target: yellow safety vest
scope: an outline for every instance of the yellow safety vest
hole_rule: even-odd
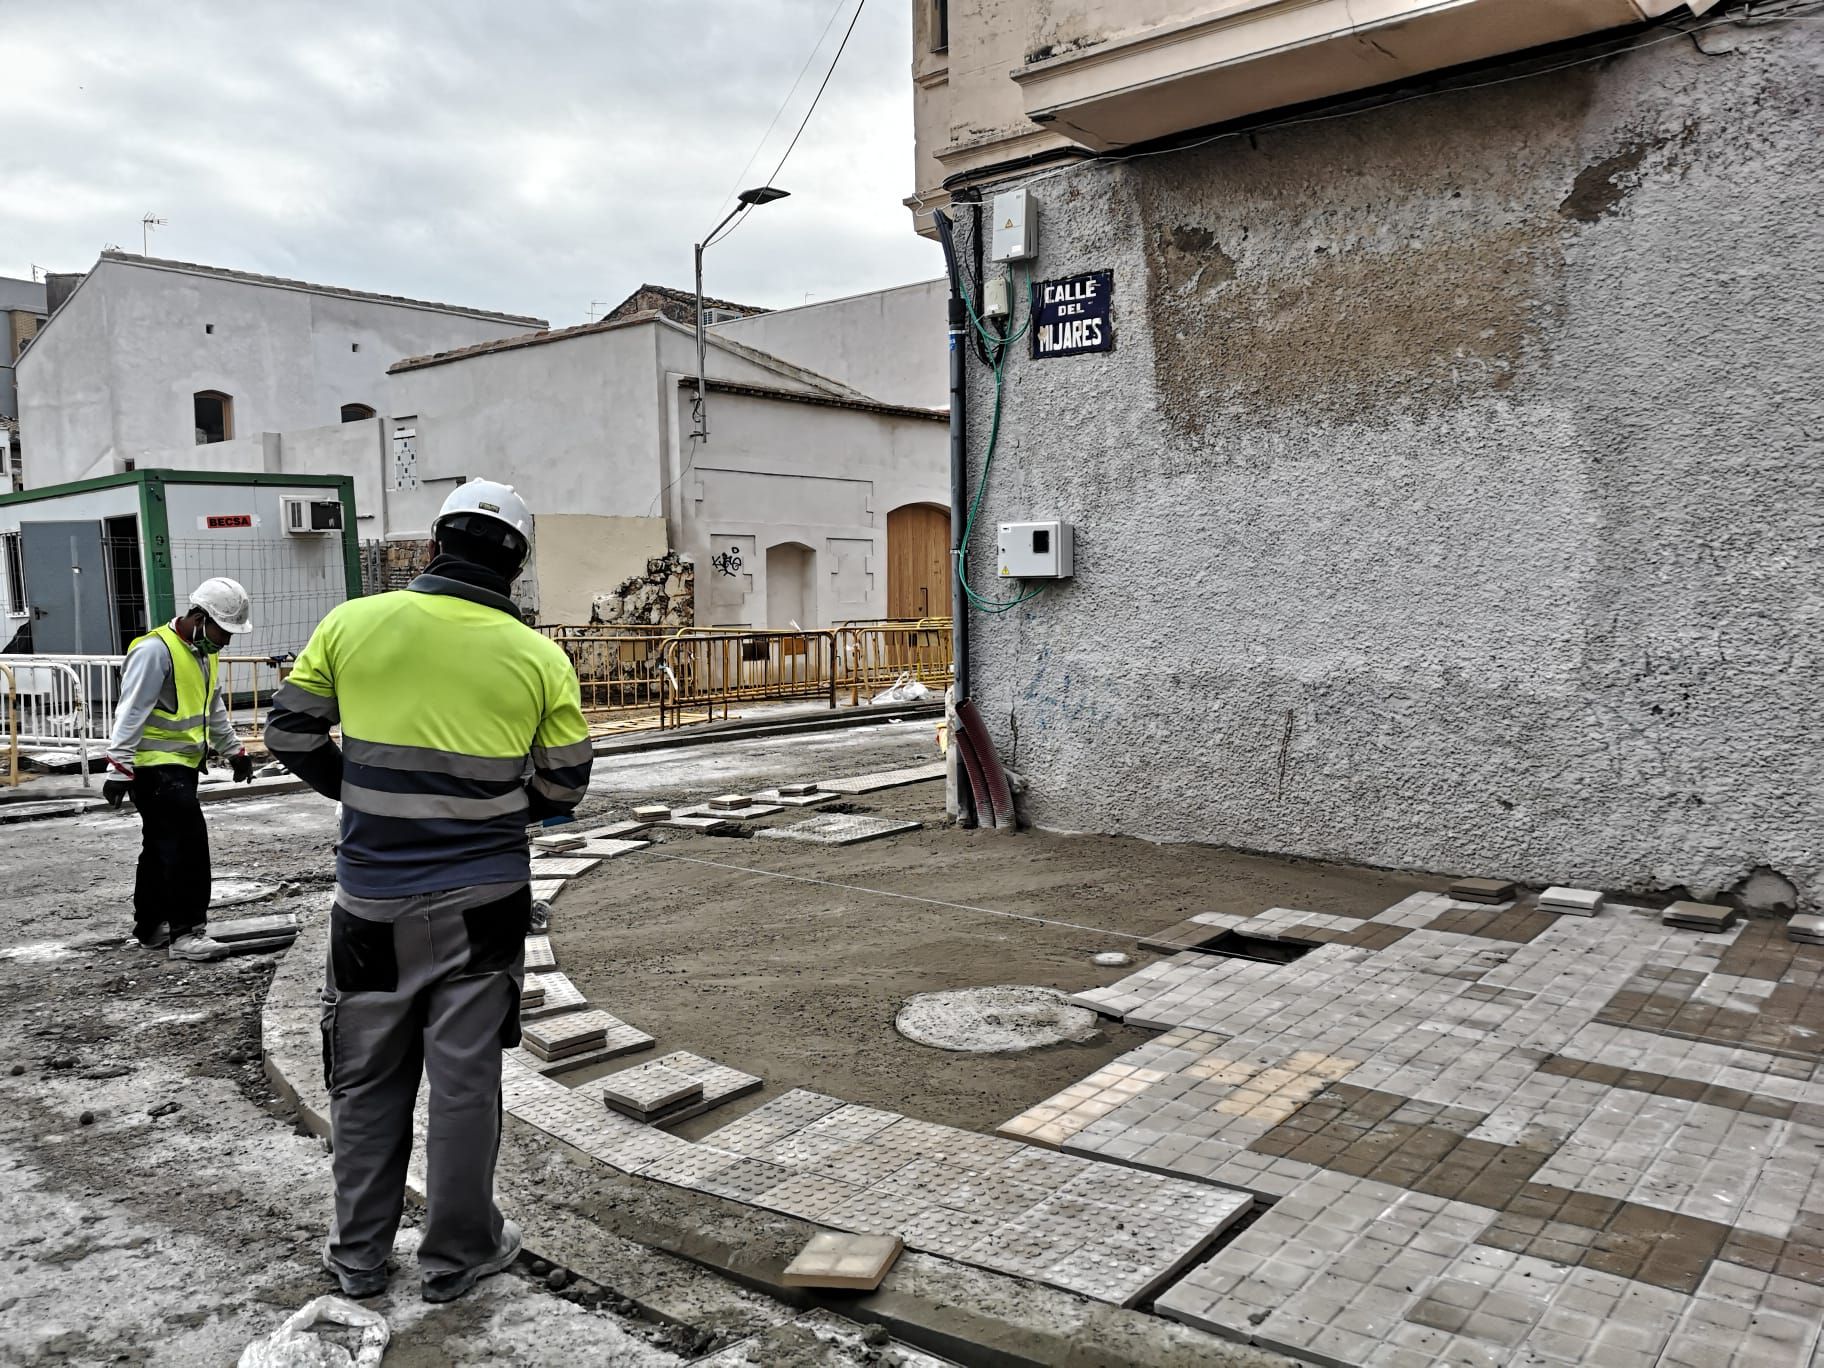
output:
[[[167,623],[132,641],[128,652],[153,639],[161,640],[170,653],[176,700],[176,713],[168,713],[155,703],[145,726],[133,759],[136,768],[154,765],[184,765],[198,769],[204,757],[209,709],[217,688],[218,662],[214,655],[207,656],[206,671],[189,646]]]

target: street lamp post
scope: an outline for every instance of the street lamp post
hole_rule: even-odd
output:
[[[691,435],[692,439],[707,440],[706,373],[706,326],[703,287],[703,257],[705,249],[732,220],[746,209],[770,203],[788,196],[789,192],[768,185],[742,191],[735,207],[694,249],[696,309],[695,317],[697,378],[696,391],[696,429]]]

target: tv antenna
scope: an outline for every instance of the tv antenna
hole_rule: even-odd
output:
[[[149,256],[149,234],[153,229],[167,225],[167,219],[148,213],[142,217],[142,255]]]
[[[601,300],[591,300],[587,314],[588,322],[592,323],[604,316],[611,301]]]

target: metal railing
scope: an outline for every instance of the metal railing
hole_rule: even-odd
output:
[[[940,694],[952,680],[954,671],[952,625],[946,618],[913,622],[887,622],[846,625],[835,630],[841,683],[849,689],[852,703],[859,703],[865,691],[870,696],[909,675]]]
[[[10,738],[10,783],[19,782],[19,744],[76,749],[82,785],[93,786],[89,770],[89,751],[96,738],[98,710],[111,728],[113,700],[117,697],[119,658],[71,656],[67,657],[18,655],[6,658],[7,688],[4,697],[7,730]],[[108,732],[101,732],[102,745]]]
[[[662,709],[666,684],[660,653],[666,638],[656,632],[625,633],[618,627],[594,626],[574,627],[550,626],[538,629],[563,648],[577,674],[581,690],[583,711],[590,715]]]
[[[828,631],[780,632],[750,630],[713,632],[697,630],[666,639],[659,654],[668,684],[661,708],[661,725],[678,725],[685,710],[706,712],[712,716],[719,705],[725,718],[732,703],[802,699],[826,699],[832,710],[837,704],[838,673],[835,632]]]

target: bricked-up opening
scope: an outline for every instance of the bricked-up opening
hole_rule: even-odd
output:
[[[202,391],[194,394],[193,400],[195,435],[195,445],[213,444],[228,440],[233,437],[233,398],[219,391]]]
[[[1283,939],[1270,939],[1230,930],[1203,944],[1193,947],[1197,953],[1209,954],[1275,964],[1289,963],[1308,954],[1316,943]]]

